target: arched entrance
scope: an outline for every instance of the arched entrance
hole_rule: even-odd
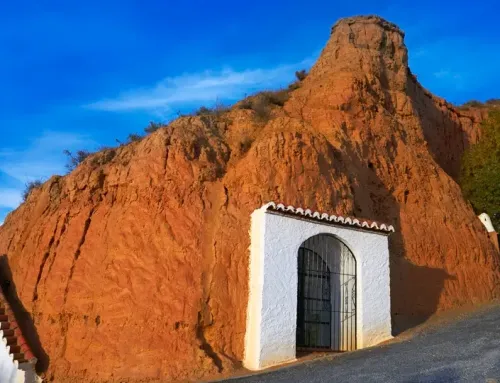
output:
[[[348,351],[356,349],[356,259],[348,247],[334,236],[326,234],[321,234],[312,237],[303,242],[298,251],[298,283],[297,306],[297,325],[296,340],[298,348],[317,349],[325,349],[337,351]]]

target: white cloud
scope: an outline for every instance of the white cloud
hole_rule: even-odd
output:
[[[0,210],[15,209],[22,201],[22,194],[27,182],[35,180],[47,180],[51,175],[64,173],[66,160],[63,153],[64,149],[73,150],[87,148],[94,143],[84,136],[78,134],[50,131],[46,131],[40,136],[34,139],[26,149],[22,150],[16,150],[8,148],[0,148],[0,175],[4,175],[0,180]],[[4,217],[0,213],[0,220]]]
[[[0,207],[13,209],[17,207],[21,202],[22,200],[21,191],[18,189],[8,188],[4,188],[6,189],[0,189]]]
[[[27,182],[39,179],[46,179],[55,174],[60,174],[64,172],[65,159],[62,150],[69,149],[67,150],[82,149],[94,143],[85,136],[78,134],[50,131],[46,131],[40,136],[34,139],[30,145],[24,150],[17,150],[6,148],[0,148],[0,171],[13,178],[23,184]]]
[[[449,89],[462,90],[464,89],[465,85],[464,79],[461,74],[453,71],[449,70],[442,69],[442,70],[432,73],[438,83],[440,83],[444,86],[448,87]]]
[[[86,105],[86,107],[98,110],[115,112],[120,111],[145,110],[159,113],[163,110],[169,110],[175,105],[200,102],[213,102],[218,99],[225,99],[234,100],[243,96],[246,92],[268,87],[283,85],[287,82],[292,80],[295,71],[311,65],[314,59],[310,58],[297,63],[284,65],[269,69],[249,69],[241,71],[235,71],[231,69],[226,69],[218,72],[210,71],[193,74],[185,74],[175,77],[169,77],[162,80],[152,87],[131,90],[124,93],[115,98],[100,100]]]
[[[446,78],[455,79],[461,78],[461,76],[457,73],[455,73],[449,70],[445,70],[443,69],[441,70],[433,73],[434,77],[439,78],[437,79],[442,79]]]

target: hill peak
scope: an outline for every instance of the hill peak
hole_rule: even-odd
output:
[[[377,26],[385,30],[399,33],[403,37],[405,36],[404,32],[395,24],[379,16],[375,15],[357,15],[359,16],[348,17],[340,19],[336,22],[332,28],[331,33],[333,34],[338,26],[342,25],[346,25],[361,24],[361,25],[372,24]]]

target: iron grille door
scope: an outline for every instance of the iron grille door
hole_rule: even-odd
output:
[[[330,348],[331,340],[331,304],[330,275],[328,267],[322,260],[319,255],[310,250],[302,247],[299,251],[299,270],[298,305],[299,303],[298,313],[297,342],[298,347]]]
[[[303,348],[328,349],[336,351],[343,351],[354,350],[356,346],[356,265],[353,255],[345,245],[333,236],[325,235],[317,235],[304,242],[298,252],[298,283],[297,306],[297,348]]]

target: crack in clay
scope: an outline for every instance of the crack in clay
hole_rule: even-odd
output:
[[[32,300],[34,304],[38,299],[38,286],[40,282],[43,272],[46,263],[49,257],[50,253],[51,250],[54,243],[57,230],[57,222],[56,224],[53,233],[48,245],[48,248],[44,255],[41,263],[39,269],[36,282],[34,288]],[[33,311],[35,312],[35,304],[33,307]]]
[[[201,342],[200,349],[203,350],[206,356],[211,359],[213,363],[217,368],[220,373],[224,370],[222,360],[207,339],[205,334],[207,328],[213,325],[213,319],[210,305],[211,293],[215,281],[213,277],[217,263],[217,254],[216,247],[217,241],[214,240],[211,247],[212,259],[208,266],[204,276],[204,299],[201,304],[201,309],[198,313],[198,323],[196,327],[196,338]],[[229,193],[228,188],[224,185],[222,185],[222,190],[218,193],[217,202],[213,204],[210,210],[221,211],[227,207],[229,203]],[[217,219],[217,223],[212,221],[211,227],[215,230],[219,223]],[[205,318],[210,317],[210,322],[206,323]],[[210,217],[218,217],[220,214],[214,214]],[[212,232],[211,237],[213,238],[214,232]]]
[[[207,357],[211,359],[214,364],[217,368],[219,373],[223,372],[224,368],[223,367],[222,361],[218,355],[213,349],[209,342],[206,340],[204,332],[205,328],[203,323],[201,310],[198,314],[198,322],[196,328],[196,336],[200,343],[200,349],[204,352]]]
[[[75,252],[72,265],[70,271],[68,279],[64,293],[63,307],[64,309],[65,303],[66,305],[69,290],[69,286],[73,276],[75,266],[81,252],[81,248],[85,242],[86,236],[90,226],[93,213],[94,213],[95,207],[91,209],[88,217],[85,222],[83,231],[82,236]]]
[[[44,284],[46,284],[47,279],[50,274],[56,258],[57,250],[58,247],[63,234],[65,233],[67,225],[68,225],[69,221],[69,210],[68,210],[64,219],[63,225],[60,232],[57,240],[54,247],[54,252],[47,272],[44,279]]]
[[[79,243],[74,255],[73,260],[68,279],[64,293],[64,297],[62,310],[61,317],[61,334],[63,338],[63,344],[61,348],[61,357],[64,357],[66,351],[67,345],[67,334],[69,326],[69,320],[72,314],[67,314],[65,310],[65,306],[67,301],[69,290],[69,286],[72,279],[76,263],[79,257],[81,252],[81,248],[85,242],[86,236],[90,226],[95,207],[90,210],[88,217],[85,222],[83,232]]]

